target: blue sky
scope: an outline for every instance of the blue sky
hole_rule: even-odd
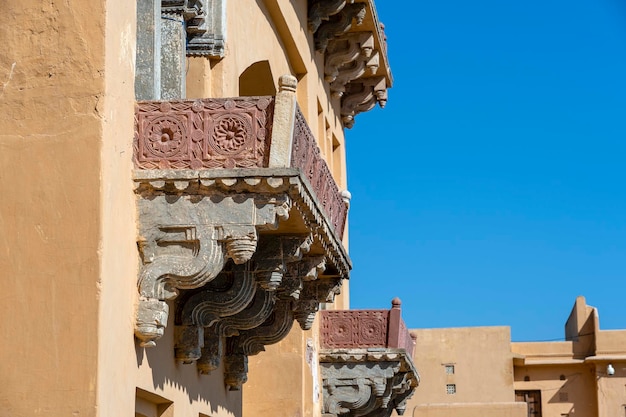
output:
[[[351,308],[387,308],[394,295],[402,297],[405,320],[410,327],[439,327],[511,325],[513,340],[549,340],[563,338],[563,326],[577,295],[585,295],[589,304],[598,307],[602,329],[626,328],[626,141],[626,4],[621,0],[530,0],[525,2],[448,0],[399,2],[377,0],[377,8],[388,37],[390,62],[395,81],[386,107],[357,116],[355,127],[347,132],[348,182],[353,197],[350,212],[350,252],[354,265],[351,280]]]

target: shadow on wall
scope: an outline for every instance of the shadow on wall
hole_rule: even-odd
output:
[[[274,81],[270,66],[269,61],[265,60],[263,61],[259,61],[249,66],[239,77],[239,96],[275,96],[277,91]]]
[[[166,331],[163,337],[159,339],[155,347],[147,348],[140,347],[136,339],[136,349],[137,365],[140,371],[140,380],[145,380],[142,376],[150,375],[153,387],[145,387],[158,389],[165,394],[176,392],[183,393],[190,404],[196,402],[209,407],[213,415],[226,411],[230,414],[241,415],[241,391],[228,391],[224,383],[223,374],[224,369],[222,364],[214,371],[207,375],[200,374],[195,364],[183,364],[176,361],[174,354],[174,331]],[[174,329],[174,314],[170,314],[168,320],[168,329]],[[147,398],[150,402],[160,405],[165,402]],[[167,302],[171,311],[175,311],[175,306],[173,302]],[[156,414],[162,417],[168,417],[167,412]],[[168,396],[167,400],[174,401],[178,400]]]

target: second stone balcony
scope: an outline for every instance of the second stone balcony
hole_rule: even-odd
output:
[[[320,365],[323,382],[323,417],[357,416],[388,417],[395,410],[401,416],[406,408],[406,401],[414,392],[419,383],[419,375],[413,363],[412,357],[415,344],[415,339],[408,331],[401,317],[401,302],[397,298],[392,301],[392,308],[388,310],[326,310],[321,312],[321,338]]]
[[[174,309],[174,324],[176,328],[175,358],[184,363],[196,363],[200,371],[206,373],[216,370],[223,362],[226,384],[232,389],[239,389],[246,379],[247,357],[259,353],[265,345],[278,342],[287,335],[294,320],[304,329],[310,328],[320,303],[331,302],[340,290],[342,280],[348,278],[351,265],[341,240],[345,226],[349,194],[340,191],[296,102],[294,77],[284,75],[280,80],[280,92],[274,97],[247,97],[177,101],[146,101],[137,103],[134,153],[136,190],[139,226],[137,239],[141,262],[137,285],[139,297],[135,334],[142,347],[154,347],[167,328],[170,307]]]

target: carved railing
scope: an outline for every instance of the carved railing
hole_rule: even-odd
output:
[[[143,101],[137,103],[134,148],[134,165],[139,170],[171,169],[193,169],[270,168],[270,156],[275,97],[247,97],[177,101]],[[328,221],[339,238],[342,238],[347,212],[347,206],[326,162],[323,158],[313,135],[300,110],[296,108],[291,149],[291,167],[300,168],[315,194]]]
[[[388,310],[325,310],[321,312],[321,346],[325,349],[387,348],[397,348],[404,349],[410,357],[413,353],[415,342],[401,317],[400,300],[396,298],[392,302],[392,309]]]
[[[340,192],[334,180],[326,162],[321,156],[320,150],[316,143],[315,139],[299,108],[296,110],[292,151],[291,160],[291,167],[300,168],[310,183],[323,207],[324,212],[326,213],[331,224],[341,239],[344,228],[347,212],[347,207],[344,197]]]

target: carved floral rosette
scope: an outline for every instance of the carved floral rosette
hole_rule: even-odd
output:
[[[206,99],[191,101],[169,101],[165,102],[147,101],[137,103],[135,117],[134,162],[137,169],[200,169],[223,168],[249,168],[266,166],[271,134],[271,124],[274,101],[274,97],[257,97],[253,98],[221,99]]]

